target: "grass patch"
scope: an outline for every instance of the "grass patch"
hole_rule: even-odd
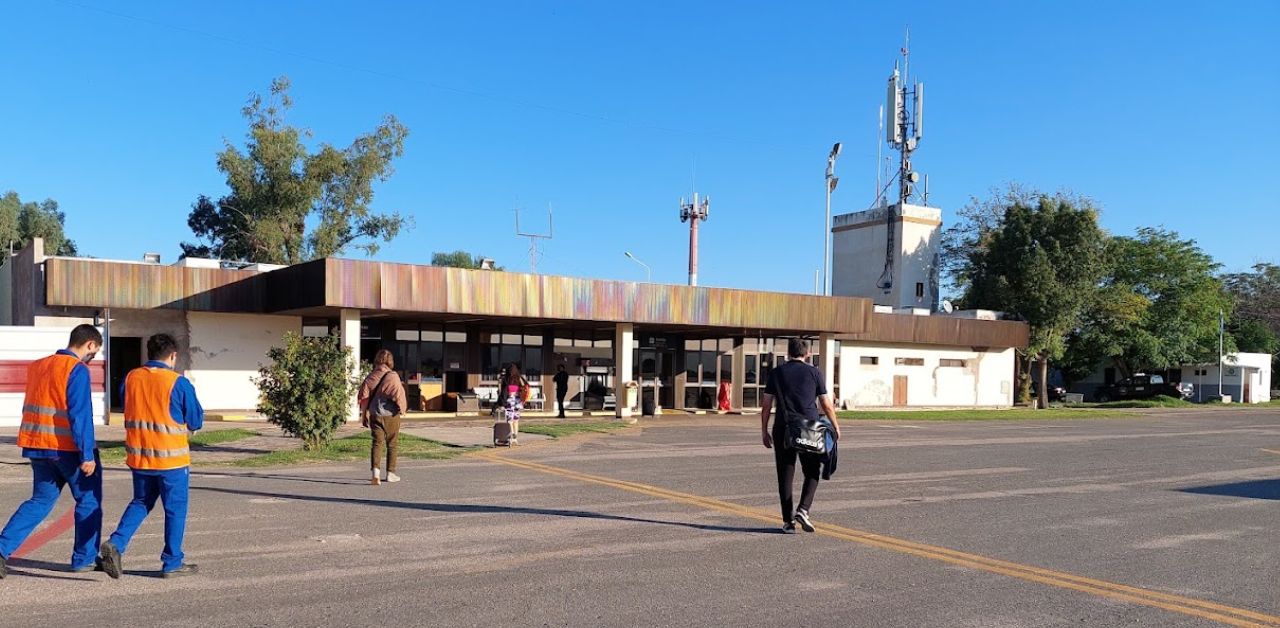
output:
[[[1131,413],[1115,411],[1073,408],[1054,408],[1039,410],[1024,408],[993,410],[971,409],[945,410],[899,411],[842,411],[838,413],[839,419],[856,420],[901,421],[1000,421],[1113,418],[1133,415]]]
[[[1161,395],[1148,399],[1115,401],[1096,404],[1093,407],[1102,408],[1182,408],[1199,407],[1200,405],[1181,399]]]
[[[372,439],[368,431],[360,434],[333,440],[321,449],[310,451],[299,449],[278,451],[239,460],[231,463],[235,466],[250,467],[284,466],[308,463],[341,462],[364,460],[369,458]],[[474,448],[459,447],[402,433],[399,436],[398,454],[401,459],[451,459]]]
[[[234,428],[230,429],[203,431],[191,436],[189,440],[193,448],[197,448],[232,442],[261,435],[257,432],[241,428]],[[102,463],[124,463],[126,456],[124,441],[99,441],[98,446]]]
[[[580,433],[605,433],[626,427],[626,423],[618,422],[583,422],[581,423],[565,423],[522,425],[520,429],[521,433],[544,435],[553,438],[558,438]]]

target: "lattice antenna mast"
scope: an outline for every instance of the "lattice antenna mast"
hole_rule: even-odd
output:
[[[896,243],[895,232],[895,217],[902,212],[914,193],[916,184],[920,179],[920,174],[912,168],[911,157],[923,136],[923,83],[910,84],[909,65],[909,28],[905,34],[900,71],[897,62],[888,83],[887,103],[888,121],[886,128],[886,142],[894,149],[898,150],[900,158],[897,176],[899,189],[897,208],[889,207],[885,209],[887,235],[885,268],[876,285],[887,292],[893,287]]]
[[[515,207],[516,236],[529,238],[530,242],[529,251],[531,272],[537,274],[537,265],[541,256],[540,243],[541,240],[549,240],[553,238],[553,213],[551,204],[548,203],[547,213],[548,225],[548,230],[544,233],[522,231],[520,224],[520,207]]]

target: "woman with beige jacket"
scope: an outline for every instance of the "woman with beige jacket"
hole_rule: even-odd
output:
[[[371,485],[381,484],[381,472],[379,467],[385,447],[386,453],[386,482],[393,483],[401,480],[396,473],[398,436],[403,412],[407,409],[407,398],[402,381],[394,368],[394,359],[390,351],[383,349],[375,354],[373,370],[361,386],[358,397],[362,426],[369,427],[372,433],[371,462]]]

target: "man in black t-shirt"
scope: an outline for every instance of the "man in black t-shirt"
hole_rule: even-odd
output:
[[[786,446],[786,419],[780,411],[771,431],[768,424],[771,412],[776,400],[796,416],[816,420],[824,414],[830,422],[836,439],[841,437],[835,409],[827,392],[824,375],[807,361],[810,355],[808,341],[794,337],[788,344],[788,362],[770,372],[762,405],[762,438],[764,447],[774,449],[784,533],[794,534],[797,522],[807,532],[815,531],[808,513],[812,504],[821,471],[822,455],[805,452],[798,452]],[[793,511],[793,482],[797,454],[801,463],[804,479],[799,507]]]
[[[558,365],[557,372],[553,378],[555,387],[557,403],[559,411],[558,418],[566,418],[564,404],[568,389],[568,384],[569,376],[564,365]]]

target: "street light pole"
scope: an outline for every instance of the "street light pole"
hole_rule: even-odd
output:
[[[823,241],[822,294],[831,295],[830,274],[829,270],[831,265],[830,247],[831,243],[831,195],[838,183],[838,177],[834,176],[836,160],[841,151],[842,145],[838,141],[832,148],[829,154],[825,178],[825,189],[826,205]]]
[[[646,264],[637,258],[630,252],[626,251],[624,255],[643,267],[646,271],[646,283],[652,283],[651,278],[651,268]]]

